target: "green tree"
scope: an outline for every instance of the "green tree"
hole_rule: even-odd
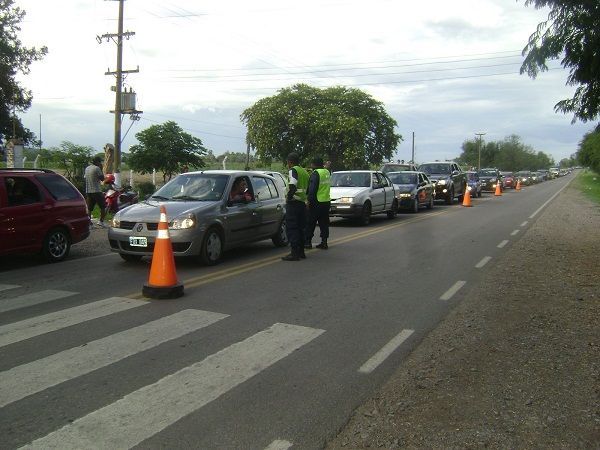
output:
[[[23,46],[17,35],[21,29],[19,25],[25,15],[25,11],[13,5],[15,0],[0,0],[0,139],[15,136],[22,139],[26,144],[34,141],[35,137],[34,133],[24,127],[20,119],[16,116],[16,112],[24,112],[31,106],[32,98],[32,93],[20,85],[16,78],[18,74],[27,75],[30,71],[29,67],[32,62],[39,60],[48,52],[45,46],[39,49],[34,48],[27,48]]]
[[[586,133],[579,145],[579,148],[577,154],[577,158],[580,164],[587,166],[600,175],[600,130],[596,129],[595,131]]]
[[[151,173],[155,169],[163,173],[163,182],[170,180],[174,173],[179,173],[186,168],[200,168],[206,166],[202,157],[207,153],[207,149],[203,147],[201,139],[184,132],[174,121],[168,121],[161,125],[153,125],[135,135],[139,143],[131,147],[127,162],[131,169],[142,174]]]
[[[54,147],[47,149],[43,149],[39,151],[40,160],[39,161],[41,167],[54,167],[63,171],[66,178],[67,178],[84,193],[84,184],[83,175],[85,168],[91,161],[94,149],[88,146],[80,146],[68,141],[65,141],[60,144],[60,147]]]
[[[306,162],[314,156],[321,156],[332,161],[333,166],[337,169],[346,168],[367,168],[372,164],[380,164],[383,160],[391,158],[402,137],[394,131],[397,122],[389,116],[385,110],[383,104],[360,90],[341,86],[321,89],[302,84],[298,84],[288,88],[281,89],[277,95],[261,99],[242,113],[241,118],[248,128],[247,143],[256,150],[256,156],[262,161],[285,161],[288,154],[295,151]]]
[[[600,8],[597,0],[525,0],[525,6],[533,4],[537,9],[549,6],[550,10],[547,21],[540,23],[523,50],[525,59],[519,72],[527,74],[534,79],[539,72],[548,70],[546,61],[561,58],[561,65],[569,70],[567,85],[577,86],[572,98],[559,101],[555,106],[555,111],[574,114],[573,122],[579,119],[584,122],[595,119],[600,112],[600,65],[599,61],[600,35],[598,28],[600,21]]]

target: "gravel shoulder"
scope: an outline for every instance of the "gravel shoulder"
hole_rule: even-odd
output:
[[[600,207],[586,199],[576,188],[568,186],[529,227],[524,235],[496,260],[480,285],[467,291],[467,296],[415,349],[380,391],[355,411],[346,426],[326,445],[326,449],[355,448],[506,448],[600,449]]]

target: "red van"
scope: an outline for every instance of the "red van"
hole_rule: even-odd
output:
[[[68,256],[71,245],[89,237],[91,224],[85,199],[79,191],[64,177],[50,170],[42,169],[0,169],[0,256],[18,253],[40,253],[50,262],[61,261]]]

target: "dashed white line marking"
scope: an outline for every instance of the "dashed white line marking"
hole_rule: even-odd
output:
[[[491,256],[487,256],[483,258],[481,258],[483,259],[474,266],[479,269],[484,267],[492,258]]]
[[[524,221],[520,226],[521,227],[525,227],[528,223],[528,221]]]
[[[497,248],[502,248],[506,246],[509,242],[509,240],[504,240],[500,242],[497,246]]]
[[[291,442],[284,440],[274,440],[269,446],[264,449],[267,450],[286,450],[290,448],[293,444]]]
[[[409,337],[414,333],[414,330],[404,329],[383,347],[373,356],[359,368],[359,372],[364,373],[371,373],[375,369],[392,353]]]
[[[451,299],[466,283],[466,281],[457,281],[454,285],[443,294],[440,298],[440,300],[446,301]]]
[[[517,235],[520,231],[519,229],[515,229],[511,234],[511,236],[513,236]]]

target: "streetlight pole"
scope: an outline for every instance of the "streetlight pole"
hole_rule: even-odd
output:
[[[477,144],[478,150],[478,172],[480,171],[481,167],[481,146],[482,136],[486,134],[487,133],[483,133],[479,132],[481,133],[475,133],[476,136],[478,136],[478,146]]]

